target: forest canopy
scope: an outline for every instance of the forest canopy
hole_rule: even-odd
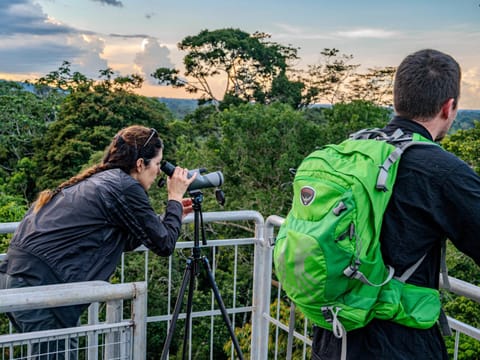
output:
[[[156,128],[165,143],[164,159],[189,168],[205,167],[210,171],[221,170],[225,178],[223,189],[226,195],[224,210],[256,210],[265,217],[273,215],[285,216],[289,210],[292,194],[292,169],[296,168],[307,154],[326,144],[339,142],[356,130],[383,126],[391,119],[391,83],[395,68],[372,69],[366,74],[357,74],[358,64],[351,64],[352,56],[343,54],[336,49],[322,50],[323,62],[300,71],[290,66],[297,56],[296,49],[271,42],[265,33],[249,34],[237,29],[220,29],[186,37],[178,46],[186,52],[184,77],[177,69],[159,68],[153,76],[161,83],[184,88],[199,95],[200,105],[172,113],[164,102],[135,94],[134,90],[142,86],[143,79],[135,75],[118,76],[110,69],[99,70],[100,79],[94,80],[72,71],[69,62],[64,62],[60,68],[32,82],[31,86],[7,81],[0,82],[0,222],[18,222],[41,190],[54,187],[100,159],[104,150],[118,130],[134,123]],[[462,112],[442,145],[480,171],[477,155],[480,149],[480,117],[477,111]],[[449,255],[450,274],[479,285],[478,268],[453,249]],[[446,308],[452,316],[468,319],[471,326],[480,327],[478,318],[467,314],[480,312],[479,305],[455,297],[447,302]],[[149,194],[154,208],[161,214],[165,203],[165,192],[155,187]],[[210,78],[221,75],[227,78],[225,92],[219,96],[210,91]],[[223,236],[252,234],[254,230],[247,226],[240,228],[226,225]],[[204,203],[204,211],[218,210],[218,204],[209,196]],[[246,254],[241,271],[252,271],[251,254]],[[0,253],[6,252],[9,235],[0,238]],[[480,355],[479,343],[466,341],[467,345]],[[221,276],[229,276],[229,269],[220,269]],[[155,300],[149,306],[162,306],[161,301]],[[163,289],[148,289],[160,293]],[[329,106],[312,106],[319,103]]]

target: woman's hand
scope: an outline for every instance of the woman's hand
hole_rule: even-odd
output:
[[[191,198],[184,198],[183,200],[182,198],[183,212],[183,218],[190,213],[194,212],[193,211],[193,207],[192,206],[193,202]]]
[[[167,182],[168,200],[174,200],[178,201],[182,203],[183,196],[190,184],[196,179],[197,173],[195,172],[191,178],[188,178],[188,170],[177,166],[172,175],[173,176],[167,177]]]

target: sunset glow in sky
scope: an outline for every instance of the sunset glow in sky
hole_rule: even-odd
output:
[[[458,60],[463,70],[461,109],[480,109],[480,0],[406,0],[402,1],[362,0],[329,1],[321,0],[244,0],[240,1],[216,0],[187,0],[170,2],[150,0],[0,0],[0,79],[33,80],[59,68],[64,60],[71,62],[73,71],[78,71],[92,78],[98,78],[98,71],[110,67],[120,75],[141,74],[146,80],[141,92],[147,96],[189,97],[185,92],[158,85],[149,75],[158,67],[174,67],[182,69],[182,59],[185,54],[177,49],[177,43],[187,36],[196,34],[205,29],[237,28],[250,33],[261,31],[272,35],[271,41],[297,48],[301,59],[296,67],[318,64],[323,48],[337,48],[342,53],[354,55],[353,63],[361,64],[363,69],[398,65],[407,54],[423,48],[434,48],[448,53]]]

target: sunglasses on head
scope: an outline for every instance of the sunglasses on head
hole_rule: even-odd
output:
[[[150,129],[151,131],[150,135],[144,144],[143,147],[144,148],[148,145],[151,140],[157,133],[156,129],[152,128]]]

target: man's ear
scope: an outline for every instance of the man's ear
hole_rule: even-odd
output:
[[[442,110],[441,108],[442,116],[446,119],[450,119],[455,109],[456,104],[455,103],[455,99],[453,98],[449,98],[442,106]]]

